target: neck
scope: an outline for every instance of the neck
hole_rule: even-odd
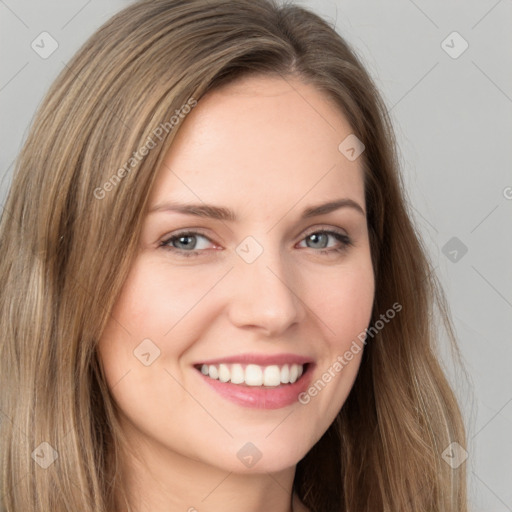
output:
[[[212,512],[220,510],[224,512],[261,512],[269,510],[276,512],[300,512],[302,508],[292,502],[292,489],[295,467],[291,467],[277,472],[249,473],[236,473],[221,469],[167,450],[161,447],[151,447],[145,446],[143,450],[139,449],[137,454],[127,452],[122,458],[123,482],[131,512]],[[126,506],[118,498],[117,512],[125,512]]]

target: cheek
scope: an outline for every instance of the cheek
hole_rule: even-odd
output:
[[[202,298],[214,284],[219,277],[211,272],[203,276],[193,272],[192,268],[183,268],[169,273],[169,268],[160,262],[148,259],[140,258],[139,262],[134,265],[124,285],[119,298],[112,311],[112,317],[118,325],[114,327],[118,330],[124,327],[124,336],[128,332],[132,334],[133,341],[137,338],[149,338],[157,340],[167,339],[172,331],[188,318],[200,302]]]
[[[330,341],[331,347],[341,350],[367,328],[370,321],[373,306],[375,286],[372,267],[368,264],[363,264],[346,269],[339,273],[333,281],[333,276],[326,276],[324,280],[317,281],[315,286],[311,286],[308,292],[312,306],[320,319],[327,339]]]
[[[321,330],[324,343],[315,376],[307,390],[298,400],[318,419],[318,432],[322,432],[328,428],[344,404],[352,388],[359,369],[364,348],[361,335],[369,325],[374,299],[374,279],[372,267],[369,259],[362,257],[357,264],[351,262],[334,273],[320,277],[313,286],[309,287],[308,295],[309,299],[308,304],[316,315],[315,327]]]
[[[325,350],[319,363],[318,371],[322,381],[330,383],[333,401],[329,404],[324,403],[325,407],[335,414],[345,400],[357,375],[364,347],[364,333],[370,322],[374,299],[375,285],[373,271],[370,259],[362,257],[357,264],[348,265],[335,276],[326,277],[317,282],[317,286],[311,287],[308,295],[319,319],[317,325],[323,332],[323,338],[325,342]],[[320,401],[331,401],[325,393]]]
[[[131,269],[113,309],[109,320],[98,344],[98,355],[104,370],[107,382],[117,403],[125,416],[129,418],[133,424],[140,424],[141,418],[150,417],[155,421],[160,421],[165,399],[161,401],[162,407],[156,412],[154,404],[158,402],[160,392],[166,397],[176,393],[174,400],[176,407],[180,406],[179,388],[174,389],[174,382],[164,371],[165,367],[181,381],[182,377],[176,370],[176,362],[188,346],[188,339],[181,331],[187,328],[187,316],[201,297],[202,287],[183,273],[176,272],[171,276],[158,266],[158,262],[152,262],[139,258]],[[145,360],[145,354],[149,354]]]
[[[215,272],[194,273],[194,268],[181,267],[170,273],[167,264],[148,258],[138,257],[125,282],[118,299],[113,307],[110,318],[98,344],[98,353],[102,361],[109,383],[116,384],[129,370],[132,379],[141,375],[146,379],[145,368],[135,356],[140,347],[149,348],[151,355],[159,354],[150,367],[154,368],[163,365],[174,368],[181,354],[188,349],[191,341],[198,337],[205,325],[205,321],[198,321],[206,315],[203,309],[207,301],[202,300],[223,274]]]

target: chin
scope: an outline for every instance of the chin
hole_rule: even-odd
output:
[[[312,447],[300,444],[301,439],[296,439],[289,438],[285,440],[276,435],[275,439],[271,441],[263,436],[260,441],[253,441],[233,442],[234,448],[228,450],[235,453],[234,457],[224,452],[216,461],[216,465],[227,471],[242,474],[276,473],[295,466],[307,453]]]

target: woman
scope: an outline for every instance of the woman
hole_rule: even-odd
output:
[[[126,8],[97,31],[64,69],[41,106],[19,159],[0,227],[3,253],[1,265],[2,498],[5,511],[207,511],[211,510],[336,511],[467,511],[464,464],[448,465],[442,453],[454,443],[465,446],[464,429],[457,403],[436,357],[436,304],[456,349],[443,297],[407,212],[386,109],[362,64],[332,27],[305,9],[264,0],[145,0]]]

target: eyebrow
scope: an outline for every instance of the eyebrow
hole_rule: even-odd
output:
[[[236,222],[237,218],[236,214],[231,210],[227,208],[205,204],[167,203],[162,203],[151,208],[148,213],[163,212],[173,212],[197,216],[210,218],[218,220]],[[364,216],[367,216],[362,207],[354,200],[347,198],[342,198],[318,205],[308,207],[302,212],[301,219],[305,219],[329,213],[342,208],[350,208],[355,210]]]

